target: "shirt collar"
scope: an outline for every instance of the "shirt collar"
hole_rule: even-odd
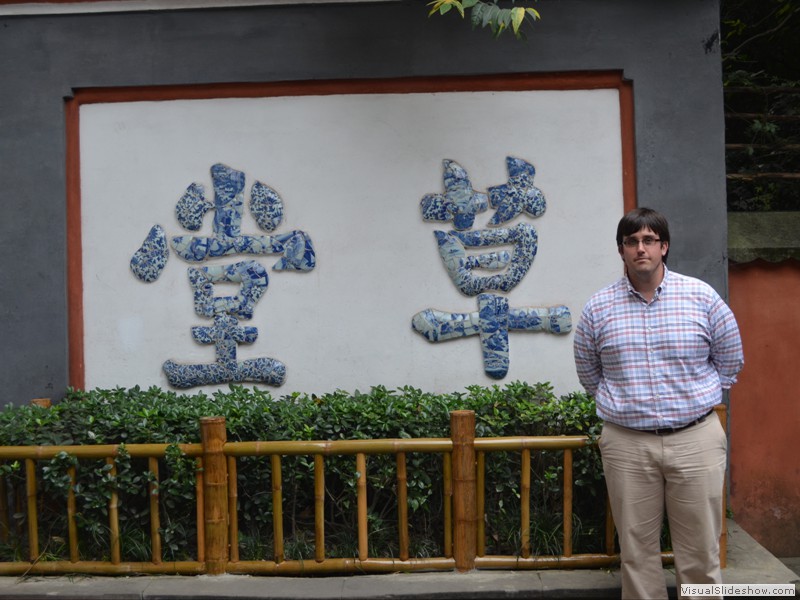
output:
[[[669,281],[671,278],[671,273],[665,263],[663,264],[664,270],[664,275],[660,284],[656,289],[653,300],[657,300],[665,287],[668,287]],[[633,294],[640,298],[642,298],[641,294],[634,289],[626,273],[623,277],[628,292]]]

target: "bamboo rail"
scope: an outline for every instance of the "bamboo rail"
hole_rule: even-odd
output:
[[[474,568],[476,552],[478,512],[474,490],[476,489],[475,448],[475,412],[460,410],[451,412],[451,435],[453,440],[452,459],[452,474],[454,501],[453,510],[454,529],[454,557],[457,571],[468,571]]]
[[[403,451],[396,454],[397,476],[398,523],[399,539],[399,556],[400,560],[407,561],[409,558],[409,542],[408,519],[407,484],[406,454]]]
[[[476,558],[485,555],[485,541],[486,537],[485,530],[485,519],[481,518],[485,513],[485,491],[486,487],[485,480],[485,453],[481,451],[476,451],[476,467],[477,471],[476,482],[476,509],[478,517],[477,526]],[[524,553],[525,549],[525,532],[523,528],[522,552]]]
[[[78,537],[76,519],[76,501],[74,489],[76,485],[77,471],[75,465],[68,468],[68,473],[70,480],[70,486],[68,492],[67,502],[68,524],[68,529],[70,560],[73,563],[78,562],[79,558],[78,547]]]
[[[357,478],[357,500],[358,522],[358,557],[360,561],[365,561],[368,557],[368,525],[367,502],[367,482],[366,455],[363,453],[357,453],[357,460],[356,474]]]
[[[133,458],[147,458],[151,457],[162,458],[166,456],[168,444],[115,444],[113,445],[70,446],[0,446],[0,460],[16,460],[29,459],[34,461],[51,459],[63,452],[78,459],[100,459],[108,457],[115,458],[120,456],[121,451]],[[203,444],[176,444],[182,453],[189,457],[199,457],[203,455]]]
[[[452,505],[453,507],[452,462],[451,453],[444,454],[443,469],[443,475],[444,479],[443,486],[443,494],[445,499],[444,506],[444,554],[446,558],[453,558],[453,546]]]
[[[229,554],[228,523],[229,518],[227,489],[228,485],[227,460],[223,452],[226,439],[225,421],[224,417],[204,417],[200,419],[201,437],[203,448],[203,464],[204,484],[203,488],[204,506],[204,529],[206,537],[205,550],[205,558],[206,572],[211,575],[224,574]]]
[[[31,459],[25,459],[26,473],[26,483],[27,505],[29,552],[29,556],[31,561],[37,560],[39,556],[38,529],[38,515],[36,502],[37,492],[35,461]]]
[[[228,518],[229,526],[228,536],[230,541],[230,552],[229,561],[234,562],[239,562],[238,527],[238,490],[237,467],[235,457],[227,456],[227,468],[228,480],[227,484],[228,494],[228,506],[229,514]]]
[[[111,496],[108,505],[109,524],[111,559],[111,563],[117,566],[121,561],[121,552],[119,535],[118,500],[118,493],[115,487],[111,492]],[[114,459],[109,457],[106,460],[112,480],[116,478],[117,473]]]
[[[279,455],[271,455],[271,464],[272,470],[271,475],[273,498],[273,534],[275,542],[274,553],[274,559],[276,563],[281,563],[284,559],[283,534],[282,487],[282,482],[281,463]]]
[[[315,559],[319,564],[325,560],[324,529],[324,508],[325,482],[324,461],[322,455],[314,454],[314,495],[315,505],[314,509],[315,519]]]
[[[9,512],[8,497],[8,488],[4,477],[0,476],[0,542],[4,543],[8,541],[10,533],[10,526],[8,512]]]
[[[154,457],[148,457],[148,466],[149,472],[153,474],[153,479],[148,485],[148,489],[150,520],[151,551],[152,561],[155,564],[159,564],[162,559],[161,541],[160,532],[160,519],[158,501],[158,489],[159,473],[158,460]]]
[[[572,450],[568,448],[564,450],[563,465],[564,463],[563,478],[563,547],[562,551],[565,558],[570,558],[572,555],[572,513],[573,491],[572,460]]]
[[[531,483],[531,454],[530,449],[526,448],[521,452],[521,472],[520,501],[521,509],[520,513],[521,549],[521,557],[528,558],[531,554],[530,529],[530,505]],[[483,514],[482,510],[479,514]]]
[[[200,418],[201,443],[177,445],[184,455],[196,461],[197,560],[163,561],[160,533],[158,460],[167,455],[168,444],[125,444],[124,452],[127,456],[147,459],[150,518],[151,562],[123,561],[119,535],[118,492],[112,487],[108,503],[109,561],[80,560],[76,516],[77,466],[68,467],[69,487],[66,502],[69,560],[43,560],[40,551],[37,497],[37,461],[52,459],[63,452],[77,459],[105,459],[110,478],[116,478],[116,458],[123,453],[123,445],[72,446],[24,446],[0,447],[0,461],[14,460],[24,462],[25,495],[16,493],[15,511],[26,514],[28,561],[0,562],[0,575],[87,573],[111,575],[132,574],[177,574],[186,575],[231,573],[277,575],[381,573],[432,570],[510,569],[605,568],[619,563],[614,543],[614,523],[606,500],[605,553],[574,554],[572,545],[573,451],[593,444],[587,436],[571,436],[475,438],[475,414],[471,411],[451,412],[451,438],[385,439],[320,441],[285,441],[227,442],[224,417]],[[439,557],[417,558],[410,556],[407,483],[407,454],[421,452],[441,455],[444,507],[443,555]],[[520,453],[520,550],[518,556],[485,555],[485,474],[487,453],[512,452]],[[237,457],[269,456],[273,510],[273,560],[239,560]],[[562,452],[563,520],[562,554],[557,556],[532,556],[530,537],[531,513],[531,452]],[[358,545],[357,558],[325,557],[325,457],[354,455],[356,476]],[[286,560],[284,551],[282,456],[313,456],[314,490],[314,560]],[[369,557],[368,478],[368,456],[379,454],[395,455],[398,505],[398,557]],[[0,540],[5,541],[14,534],[8,520],[8,490],[5,479],[0,476]],[[720,543],[721,564],[725,566],[727,539],[723,493],[723,528]],[[724,404],[714,408],[725,428],[727,413]],[[661,553],[665,564],[673,560],[672,553]]]

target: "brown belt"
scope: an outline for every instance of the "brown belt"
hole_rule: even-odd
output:
[[[682,426],[671,428],[661,428],[641,430],[636,430],[646,433],[650,433],[658,435],[667,435],[681,431],[703,422],[710,415],[715,411],[712,409],[707,413],[695,420]]]

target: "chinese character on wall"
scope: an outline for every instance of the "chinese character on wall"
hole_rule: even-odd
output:
[[[164,361],[163,369],[170,384],[175,387],[186,388],[209,384],[249,382],[280,386],[285,381],[286,367],[280,360],[267,357],[237,360],[237,345],[254,343],[259,335],[256,327],[240,325],[241,321],[252,319],[256,305],[268,286],[269,280],[266,268],[255,259],[246,259],[231,264],[188,267],[188,278],[193,291],[195,313],[202,318],[212,320],[210,324],[193,327],[191,332],[195,342],[215,346],[216,362],[184,365],[171,360]],[[207,212],[213,211],[213,232],[211,236],[182,235],[171,238],[172,249],[182,259],[190,263],[202,263],[209,259],[231,256],[279,255],[272,270],[310,272],[316,266],[316,256],[310,237],[302,230],[273,234],[283,219],[283,202],[275,190],[256,180],[250,191],[249,210],[261,230],[269,235],[248,235],[241,232],[244,204],[245,174],[222,164],[214,164],[211,169],[214,194],[213,201],[208,199],[201,184],[191,183],[176,205],[176,217],[181,226],[190,232],[199,230]],[[138,279],[145,282],[155,281],[162,273],[169,255],[166,232],[156,224],[130,262],[131,270]],[[214,296],[214,285],[218,282],[239,284],[238,294],[231,296]]]
[[[426,194],[421,200],[420,207],[424,221],[453,222],[454,231],[434,231],[440,255],[453,284],[466,296],[477,296],[477,312],[448,312],[427,308],[412,317],[412,328],[432,343],[475,335],[479,337],[483,354],[484,370],[491,378],[500,379],[506,376],[510,364],[508,331],[541,331],[558,334],[571,331],[571,314],[567,306],[539,307],[511,307],[506,297],[493,292],[510,292],[530,270],[538,248],[538,237],[534,227],[524,222],[511,226],[505,225],[521,216],[535,218],[543,215],[547,207],[544,195],[533,183],[535,169],[533,165],[519,158],[507,157],[508,183],[488,188],[488,194],[474,190],[466,171],[455,161],[443,160],[445,193]],[[491,207],[496,211],[487,224],[493,229],[473,229],[476,214],[487,211]],[[476,269],[498,272],[492,275],[475,274]],[[493,249],[502,246],[511,246],[512,252]],[[476,249],[488,249],[473,255],[467,251]]]

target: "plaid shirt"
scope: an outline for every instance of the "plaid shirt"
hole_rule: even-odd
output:
[[[627,276],[594,294],[585,307],[575,332],[574,351],[578,378],[588,393],[595,398],[598,415],[603,419],[622,426],[637,429],[650,429],[682,426],[700,417],[721,401],[722,389],[729,389],[743,365],[742,345],[736,321],[728,306],[709,285],[697,279],[671,272],[665,267],[664,279],[649,304],[632,286]]]

